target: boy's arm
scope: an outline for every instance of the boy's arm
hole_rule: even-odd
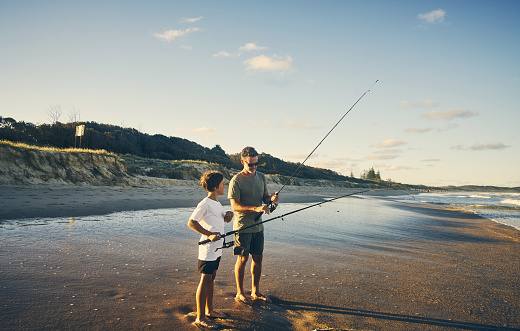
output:
[[[212,241],[216,241],[220,239],[220,233],[218,232],[211,232],[203,228],[197,221],[190,219],[188,222],[188,226],[193,230],[196,232],[206,236]]]

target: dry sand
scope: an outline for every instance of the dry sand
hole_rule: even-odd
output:
[[[217,321],[224,330],[520,330],[520,231],[481,218],[474,214],[417,205],[395,204],[396,208],[417,212],[417,224],[423,224],[431,240],[404,242],[397,246],[384,240],[371,247],[360,247],[353,251],[269,242],[266,251],[261,289],[273,299],[273,304],[255,304],[252,308],[234,302],[235,287],[233,272],[234,259],[226,252],[216,282],[215,305],[218,310],[229,314],[229,319]],[[103,242],[98,237],[17,242],[9,239],[9,231],[3,231],[0,240],[0,330],[196,330],[191,324],[195,308],[194,295],[199,279],[193,264],[193,238],[179,239],[174,242],[166,238],[141,236],[120,236]],[[18,219],[24,217],[65,217],[71,217],[106,213],[114,211],[195,206],[204,194],[196,184],[166,188],[141,188],[50,186],[0,186],[1,219]],[[283,197],[284,201],[316,201],[327,195],[338,196],[346,191],[332,188],[289,188]],[[246,275],[246,285],[251,279]]]

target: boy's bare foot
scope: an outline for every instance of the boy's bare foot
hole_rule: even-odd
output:
[[[263,301],[266,303],[272,303],[271,299],[270,298],[259,293],[256,295],[251,295],[251,298],[256,301],[256,300]]]
[[[223,313],[221,313],[213,311],[209,314],[206,315],[207,318],[214,319],[226,319],[228,317],[227,314]]]
[[[218,327],[218,325],[210,321],[204,319],[202,320],[197,320],[193,322],[194,325],[202,329],[217,329]]]
[[[243,294],[237,294],[235,298],[235,301],[248,305],[252,305],[252,302],[250,298]]]

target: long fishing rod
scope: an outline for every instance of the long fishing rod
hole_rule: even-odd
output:
[[[279,219],[292,214],[314,207],[343,198],[357,194],[365,193],[366,192],[375,190],[377,189],[369,189],[367,190],[361,191],[347,194],[329,199],[318,203],[301,208],[270,219],[264,220],[260,222],[236,230],[230,231],[226,233],[219,236],[221,239],[226,237],[245,230],[259,225],[265,223],[278,219]],[[205,240],[198,243],[200,245],[205,244],[211,242],[210,238]],[[232,242],[226,244],[225,239],[222,248],[227,248],[231,246]]]
[[[332,128],[319,143],[311,152],[299,166],[293,173],[289,179],[284,183],[281,189],[276,192],[276,194],[279,194],[283,189],[290,181],[293,178],[300,172],[304,164],[317,149],[330,134],[338,125],[345,117],[356,105],[370,90],[378,81],[377,79],[370,87],[368,90],[363,93],[360,97],[349,109]]]

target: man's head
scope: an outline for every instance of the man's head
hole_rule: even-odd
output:
[[[241,153],[241,162],[244,166],[244,170],[248,173],[253,174],[255,173],[258,165],[258,154],[256,150],[252,147],[247,146],[243,149]]]

